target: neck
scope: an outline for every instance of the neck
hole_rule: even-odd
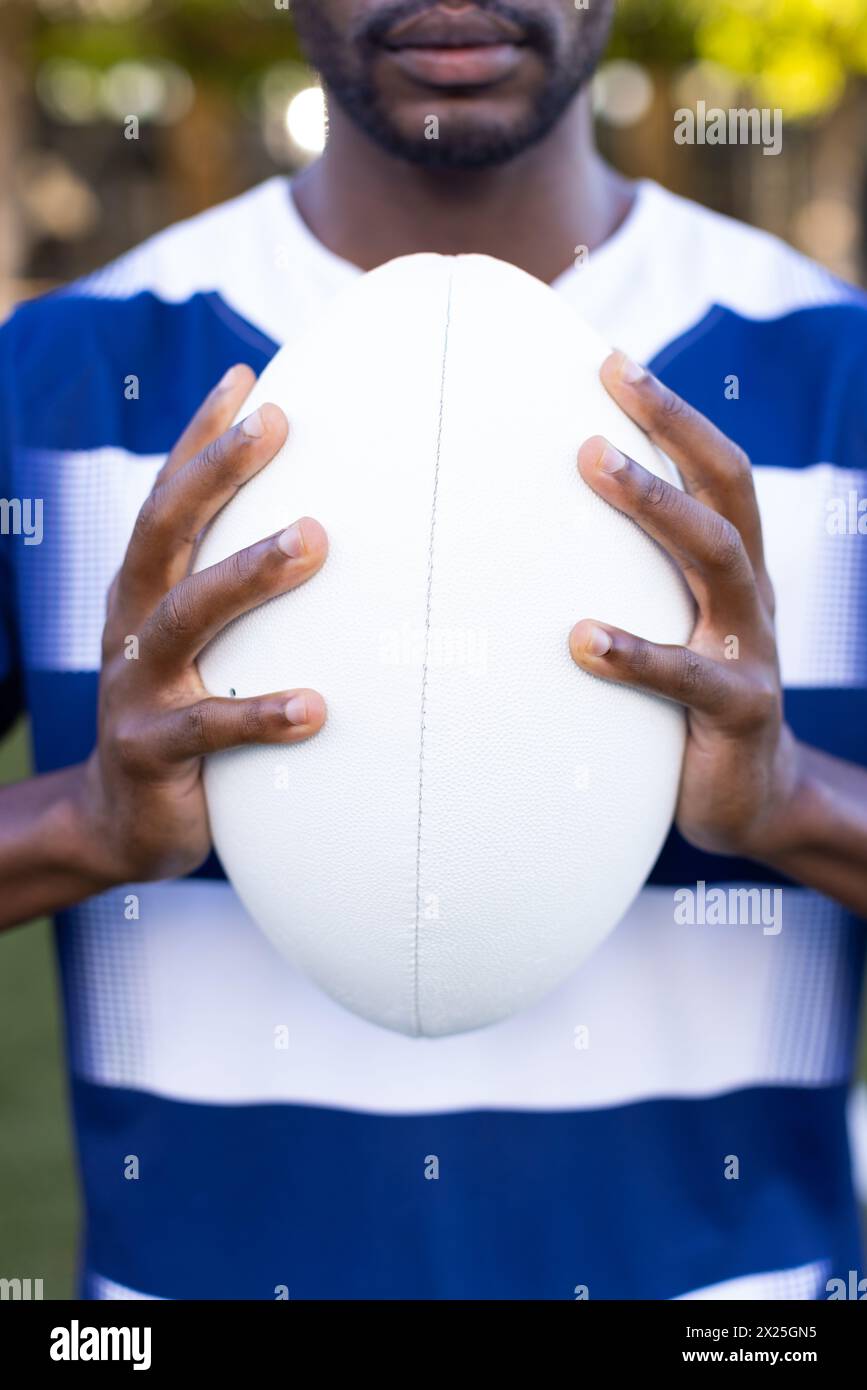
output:
[[[322,157],[294,181],[294,195],[299,212],[318,239],[336,254],[367,271],[397,256],[426,250],[443,254],[482,253],[507,261],[550,283],[575,260],[577,247],[595,248],[608,238],[624,218],[634,197],[630,184],[606,165],[594,148],[589,94],[584,93],[545,139],[504,165],[481,171],[427,171],[381,151],[333,105],[328,147]]]

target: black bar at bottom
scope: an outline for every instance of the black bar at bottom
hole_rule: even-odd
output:
[[[488,1365],[486,1381],[493,1364],[504,1357],[514,1375],[521,1351],[535,1361],[538,1380],[555,1373],[552,1355],[565,1353],[574,1372],[633,1370],[651,1374],[681,1367],[763,1365],[770,1370],[797,1364],[827,1371],[861,1364],[867,1322],[861,1299],[823,1302],[724,1302],[654,1303],[578,1301],[572,1304],[535,1303],[139,1302],[3,1302],[0,1306],[0,1347],[8,1384],[27,1383],[10,1368],[60,1375],[136,1372],[153,1376],[181,1373],[270,1376],[278,1369],[294,1382],[324,1373],[333,1375],[342,1353],[353,1376],[379,1374],[389,1366],[393,1378],[406,1374],[406,1342],[417,1330],[415,1366],[429,1378],[440,1359],[446,1375],[473,1366],[445,1333],[453,1327]],[[544,1329],[545,1342],[534,1335]]]

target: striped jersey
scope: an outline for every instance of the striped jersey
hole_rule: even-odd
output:
[[[534,1008],[475,1034],[419,1040],[383,1030],[341,1009],[276,953],[243,910],[214,856],[182,881],[124,885],[63,914],[57,923],[72,1099],[86,1212],[80,1287],[87,1298],[825,1298],[827,1281],[862,1267],[845,1116],[858,1016],[865,927],[837,904],[749,862],[697,852],[673,831],[634,906],[592,958]],[[243,360],[257,371],[360,271],[324,248],[299,218],[287,180],[274,178],[236,199],[158,235],[96,275],[17,310],[0,332],[0,493],[8,503],[0,546],[0,691],[4,724],[27,708],[39,771],[82,761],[93,748],[104,597],[160,464],[199,402],[230,364]],[[778,610],[777,628],[788,719],[801,740],[867,766],[867,300],[778,241],[643,182],[628,218],[614,236],[553,286],[609,341],[643,362],[746,449],[752,461]]]

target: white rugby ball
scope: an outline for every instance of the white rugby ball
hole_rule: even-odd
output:
[[[608,348],[550,288],[515,268],[485,257],[421,254],[394,261],[359,279],[326,305],[312,330],[274,356],[241,412],[269,400],[280,404],[291,422],[286,447],[220,512],[202,541],[196,568],[213,564],[305,514],[319,519],[330,537],[329,559],[312,581],[233,622],[202,654],[199,668],[209,692],[242,697],[300,686],[319,690],[327,703],[328,723],[312,740],[292,747],[258,746],[216,755],[206,762],[205,785],[214,842],[226,872],[254,920],[287,958],[341,1004],[377,1024],[418,1037],[451,1034],[499,1021],[532,1004],[575,969],[616,925],[645,881],[673,819],[685,736],[684,715],[670,703],[586,675],[571,661],[567,635],[579,617],[598,618],[662,643],[688,641],[694,614],[684,583],[667,556],[631,522],[597,497],[576,471],[576,451],[588,435],[603,434],[654,472],[677,483],[675,469],[608,397],[597,376]]]

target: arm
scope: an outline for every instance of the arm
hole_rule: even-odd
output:
[[[859,915],[867,917],[867,770],[798,742],[796,746],[798,781],[786,814],[782,816],[775,838],[755,855],[788,877],[832,897]]]
[[[73,904],[112,885],[94,845],[87,843],[80,806],[83,766],[76,766],[0,789],[0,924],[8,925],[41,916]]]
[[[678,564],[697,604],[697,622],[688,647],[667,647],[585,618],[569,635],[573,660],[597,677],[630,684],[681,703],[687,710],[688,736],[677,813],[677,826],[688,841],[705,851],[751,858],[835,899],[857,914],[867,916],[867,771],[799,743],[786,725],[774,629],[774,597],[764,560],[761,526],[749,461],[733,442],[651,375],[618,353],[604,363],[601,379],[615,400],[678,466],[685,486],[682,492],[649,473],[602,438],[587,440],[577,460],[584,480],[608,502],[635,520]],[[726,660],[726,645],[732,634],[738,638],[738,659]]]
[[[269,404],[234,428],[227,429],[254,382],[249,368],[236,367],[207,399],[170,455],[139,515],[124,561],[109,593],[103,643],[97,745],[88,762],[0,790],[0,928],[57,910],[117,884],[183,875],[207,857],[210,841],[201,774],[203,755],[249,743],[296,743],[316,733],[326,718],[322,697],[312,690],[284,691],[241,700],[209,698],[195,666],[198,653],[225,625],[244,612],[307,581],[324,563],[327,541],[320,525],[307,517],[208,570],[189,574],[198,535],[229,498],[273,457],[285,441],[288,423],[279,408]]]

